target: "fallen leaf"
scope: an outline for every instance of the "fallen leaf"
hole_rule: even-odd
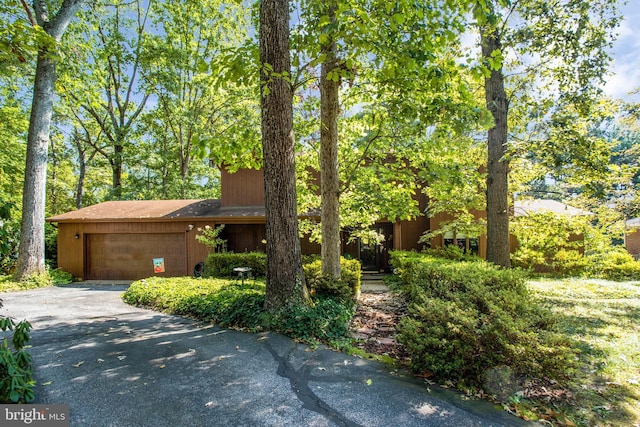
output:
[[[122,360],[126,359],[127,356],[118,356],[117,358],[122,361]]]
[[[204,405],[207,407],[213,406],[214,404],[214,402],[212,401],[208,402]]]
[[[99,358],[98,357],[97,362],[100,363],[104,362],[104,359]]]
[[[370,386],[372,385],[372,381],[371,379],[367,379],[366,383],[369,387]]]
[[[158,367],[161,369],[163,369],[167,367],[165,366],[167,365],[163,364]]]
[[[80,367],[83,363],[84,365],[84,361],[81,361],[76,364],[71,365],[76,368]]]
[[[40,384],[43,386],[47,386],[52,384],[52,381],[47,381],[47,382]]]

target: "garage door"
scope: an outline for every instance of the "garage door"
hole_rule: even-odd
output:
[[[90,280],[134,280],[154,276],[181,276],[186,275],[186,254],[185,233],[166,233],[164,234],[92,234],[86,235],[86,277]],[[163,259],[165,272],[161,273],[154,272],[154,259]]]

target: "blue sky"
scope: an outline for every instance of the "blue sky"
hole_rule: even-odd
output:
[[[614,62],[612,68],[613,75],[607,77],[607,83],[605,86],[605,91],[609,96],[620,99],[622,98],[629,99],[628,93],[635,89],[640,89],[640,0],[629,0],[627,5],[621,8],[624,16],[624,20],[619,28],[618,34],[618,38],[614,44],[613,51]],[[640,100],[639,94],[632,97],[636,100]]]

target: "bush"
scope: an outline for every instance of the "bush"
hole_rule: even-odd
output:
[[[34,399],[34,394],[33,389],[35,385],[33,378],[33,371],[30,355],[24,350],[30,338],[31,324],[26,321],[22,321],[17,324],[12,318],[5,316],[0,316],[0,329],[4,333],[2,341],[0,345],[0,403],[14,403],[23,402],[28,403]],[[8,336],[8,331],[13,331],[13,336]],[[0,299],[0,307],[2,307],[2,302]]]
[[[223,278],[238,277],[238,273],[234,272],[234,268],[245,267],[251,268],[251,275],[254,277],[266,277],[266,254],[258,252],[248,252],[246,253],[210,253],[207,259],[203,276],[206,277]]]
[[[303,267],[307,286],[311,293],[323,297],[332,297],[344,302],[354,302],[359,294],[361,282],[361,263],[357,260],[341,258],[340,262],[341,266],[341,276],[340,281],[322,274],[322,265],[319,257],[305,257]]]
[[[271,329],[291,337],[305,342],[312,343],[319,341],[330,343],[342,340],[348,337],[349,324],[354,312],[353,304],[346,303],[330,298],[316,298],[314,305],[293,305],[282,310],[270,319],[267,326]]]
[[[411,355],[411,367],[419,373],[429,372],[441,380],[451,380],[461,385],[482,387],[488,371],[506,367],[517,375],[567,374],[571,365],[571,351],[561,343],[552,329],[554,323],[551,314],[538,306],[528,292],[525,273],[518,270],[501,270],[486,262],[457,262],[413,253],[393,252],[391,262],[402,279],[402,288],[409,302],[409,317],[404,318],[399,325],[399,340]]]
[[[586,260],[587,266],[587,273],[591,276],[612,280],[640,280],[640,262],[635,260],[624,248],[618,247],[602,253],[589,255]]]
[[[320,296],[337,298],[343,301],[354,301],[360,291],[361,277],[360,261],[341,258],[341,279],[337,280],[322,275],[321,259],[317,255],[303,256],[303,269],[307,286],[311,293]],[[204,277],[228,278],[237,278],[239,274],[232,270],[238,267],[251,267],[251,276],[258,278],[266,277],[266,254],[257,252],[248,253],[213,253],[209,255],[205,268]]]

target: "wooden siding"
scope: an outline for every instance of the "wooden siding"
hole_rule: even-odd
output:
[[[625,238],[625,246],[628,252],[632,255],[637,259],[640,259],[640,227],[635,229],[631,229],[626,231]]]
[[[264,190],[264,175],[262,170],[248,169],[241,169],[234,173],[227,172],[225,168],[221,168],[221,202],[223,207],[250,206],[264,206],[265,201]]]

